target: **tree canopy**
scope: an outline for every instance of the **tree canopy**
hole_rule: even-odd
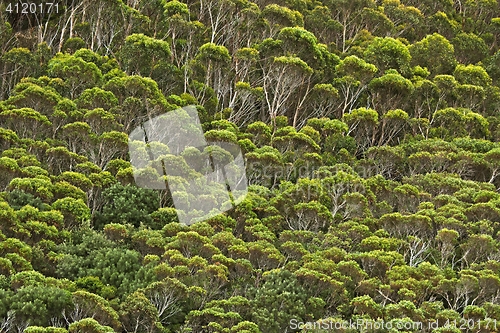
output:
[[[390,329],[346,329],[341,332],[405,332],[418,333],[500,332],[500,40],[500,6],[498,0],[318,0],[270,1],[232,0],[67,0],[37,4],[2,1],[0,12],[0,333],[246,333],[323,332],[345,321],[392,324]],[[195,106],[208,147],[192,146],[174,149],[162,142],[129,140],[131,132],[149,120],[186,106]],[[194,183],[201,188],[216,165],[227,165],[239,158],[245,162],[247,196],[230,200],[233,208],[190,225],[180,223],[183,216],[197,215],[190,202],[206,208],[225,200],[232,183],[189,194],[180,191]],[[141,171],[146,180],[163,186],[144,188],[135,180],[134,157],[150,161]],[[199,134],[199,128],[179,122],[178,127],[190,138]],[[183,202],[186,211],[176,209],[174,202]],[[165,184],[175,184],[179,191],[170,191]],[[30,14],[17,13],[27,4]],[[137,157],[130,152],[128,145],[137,148]],[[164,177],[165,168],[176,171]]]

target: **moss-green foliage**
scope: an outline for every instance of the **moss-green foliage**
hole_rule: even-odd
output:
[[[410,332],[460,332],[455,326],[434,328],[428,323],[464,322],[468,332],[497,332],[500,319],[500,115],[500,13],[498,1],[405,0],[286,0],[279,3],[221,0],[191,2],[167,1],[83,0],[70,6],[59,6],[59,13],[41,26],[27,27],[33,23],[12,21],[5,1],[0,4],[0,333],[98,333],[119,332],[268,333],[299,332],[298,322],[309,322],[301,332],[324,332],[336,322],[361,319],[393,323],[392,332]],[[239,145],[246,161],[248,195],[233,209],[190,226],[181,224],[173,200],[183,194],[136,187],[126,136],[144,121],[187,104],[196,105],[206,140],[219,146],[191,147],[177,154],[154,142],[148,148],[170,166],[176,165],[177,176],[166,179],[182,186],[213,167],[204,161],[210,154],[213,163],[226,164],[238,156],[233,146]],[[223,187],[192,199],[209,204],[220,199]],[[156,178],[163,168],[158,160],[143,175]]]

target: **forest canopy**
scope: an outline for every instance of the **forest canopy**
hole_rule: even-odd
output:
[[[23,14],[21,2],[5,0],[0,3],[0,333],[176,333],[240,333],[327,332],[333,324],[356,320],[387,325],[343,328],[337,332],[446,332],[500,332],[500,1],[496,0],[275,0],[77,0],[43,1]],[[136,186],[129,148],[129,134],[145,120],[194,104],[207,140],[240,147],[245,159],[248,194],[235,208],[192,225],[181,224],[173,200],[191,200],[177,192]],[[176,155],[159,143],[150,148],[176,173],[165,178],[181,187],[211,167],[198,162],[209,155],[222,165],[234,161],[234,152],[223,147],[190,147]],[[222,188],[195,198],[198,203],[210,206],[226,191]],[[145,174],[149,177],[160,177],[152,167]]]

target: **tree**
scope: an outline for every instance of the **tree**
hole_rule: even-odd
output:
[[[463,84],[467,84],[479,86],[484,88],[491,85],[492,81],[485,69],[483,67],[474,65],[467,65],[467,66],[459,64],[457,65],[453,74],[459,83]]]
[[[156,282],[150,285],[145,289],[144,293],[149,300],[155,307],[157,309],[159,320],[162,324],[166,325],[171,322],[176,315],[183,310],[183,306],[186,301],[185,298],[189,297],[190,289],[185,284],[174,278],[166,278],[160,282]]]
[[[313,10],[312,10],[304,16],[304,26],[307,30],[312,32],[317,37],[319,41],[326,44],[335,43],[338,35],[342,32],[343,28],[340,22],[336,21],[333,17],[332,13],[328,7],[324,5],[316,5]]]
[[[295,55],[311,66],[312,68],[317,69],[324,67],[325,63],[324,54],[326,50],[322,50],[315,35],[303,28],[295,26],[297,27],[285,27],[281,29],[276,39],[281,42],[280,47],[283,51],[285,55]],[[300,53],[296,51],[300,49]],[[339,60],[337,57],[337,63]]]
[[[115,118],[113,114],[101,108],[97,108],[87,112],[84,116],[84,119],[90,127],[93,132],[101,136],[104,132],[112,132],[122,127],[117,123]]]
[[[394,26],[396,36],[400,36],[412,42],[418,38],[421,37],[424,24],[425,24],[425,17],[422,12],[423,8],[422,3],[417,4],[413,4],[406,2],[403,4],[399,1],[386,1],[384,4],[384,11]]]
[[[214,43],[227,44],[227,39],[234,37],[238,27],[238,21],[230,20],[227,19],[237,11],[237,4],[231,1],[219,0],[204,0],[200,2],[199,16],[201,22],[205,24],[210,30],[210,43]]]
[[[348,134],[353,133],[358,143],[358,147],[362,152],[375,144],[376,135],[376,126],[378,126],[379,120],[377,111],[370,109],[364,108],[360,108],[351,111],[350,113],[344,115],[344,120],[349,127]]]
[[[87,234],[80,243],[68,245],[65,249],[65,253],[57,262],[56,273],[61,277],[75,279],[87,276],[94,276],[99,278],[103,283],[110,286],[110,295],[119,295],[122,299],[134,291],[145,286],[153,280],[153,276],[150,265],[143,266],[141,255],[136,251],[126,249],[118,247],[112,248],[109,242],[103,241],[99,239],[91,240],[91,233]]]
[[[413,44],[409,47],[409,49],[412,59],[412,65],[419,65],[428,69],[432,76],[440,74],[451,74],[455,68],[456,64],[453,45],[444,37],[437,33],[427,36],[420,41]]]
[[[325,228],[333,218],[333,217],[327,208],[323,205],[318,202],[312,201],[306,203],[301,203],[297,204],[293,207],[296,213],[294,214],[289,211],[286,218],[288,226],[291,230],[310,230],[315,231],[320,230]]]
[[[275,57],[271,63],[263,66],[263,87],[264,97],[267,108],[269,114],[269,118],[276,129],[276,117],[284,114],[286,109],[285,105],[289,104],[296,93],[298,93],[298,103],[307,96],[310,90],[310,81],[313,70],[308,64],[299,58],[295,57],[282,56],[280,57]],[[295,112],[293,125],[295,128],[298,114]]]
[[[442,135],[445,137],[449,135],[449,136],[454,137],[461,137],[467,134],[466,130],[463,125],[464,123],[464,111],[458,110],[454,108],[445,108],[447,109],[438,110],[434,113],[432,121],[433,125],[435,124],[436,128],[441,128]],[[445,126],[449,128],[450,129],[445,129]]]
[[[157,194],[152,190],[143,189],[135,186],[129,185],[124,186],[118,183],[104,190],[102,194],[104,202],[102,212],[99,212],[94,219],[98,226],[103,226],[104,221],[118,223],[130,223],[138,227],[143,222],[146,226],[152,222],[150,214],[159,208],[159,199]]]
[[[267,22],[268,32],[267,37],[274,38],[277,33],[284,27],[302,27],[304,24],[303,16],[300,12],[281,6],[277,4],[268,4],[262,11],[262,15]]]
[[[92,87],[94,88],[87,89],[83,91],[76,101],[78,107],[90,110],[97,109],[101,108],[105,110],[109,110],[112,109],[118,105],[118,100],[112,92],[104,90],[98,87]]]
[[[84,291],[77,291],[72,294],[72,296],[74,307],[71,311],[64,312],[63,316],[66,322],[70,327],[70,332],[72,325],[74,329],[79,326],[79,329],[83,329],[85,318],[92,318],[101,325],[106,325],[117,329],[121,326],[118,320],[119,318],[117,313],[104,298],[90,292]]]
[[[488,54],[488,48],[484,40],[473,33],[467,33],[463,32],[454,37],[451,41],[454,47],[455,54],[458,61],[462,64],[475,64],[483,60]]]
[[[230,72],[223,70],[224,66],[231,62],[231,56],[225,46],[212,43],[207,43],[198,48],[198,53],[193,61],[191,66],[197,73],[203,85],[200,90],[193,86],[192,87],[191,94],[202,104],[206,103],[208,99],[207,92],[210,88],[214,89],[218,101],[222,107],[228,106],[228,101],[226,101],[228,92],[232,89],[231,85]]]
[[[111,131],[101,134],[97,139],[97,146],[93,154],[91,152],[91,161],[98,165],[100,168],[104,168],[106,164],[110,161],[115,158],[120,158],[125,156],[128,145],[128,137],[125,133],[117,131]]]
[[[168,1],[170,2],[156,4],[161,9],[150,9],[152,16],[161,13],[166,16],[165,20],[154,20],[155,30],[165,31],[165,36],[170,43],[171,58],[171,62],[175,67],[169,66],[168,71],[174,78],[178,77],[182,82],[181,87],[175,79],[170,81],[170,85],[182,92],[186,93],[190,79],[189,63],[193,58],[199,46],[206,42],[202,36],[207,28],[203,23],[190,19],[190,10],[187,4],[176,1]],[[162,35],[156,34],[158,38]]]
[[[236,332],[244,332],[246,328],[250,332],[261,332],[256,324],[244,319],[250,319],[251,302],[243,296],[234,296],[224,300],[216,300],[209,302],[203,310],[193,310],[188,315],[188,326],[194,330],[199,330],[204,328],[215,329],[228,329],[230,328]]]
[[[88,62],[79,57],[73,55],[63,54],[59,54],[58,56],[53,58],[48,65],[48,71],[51,76],[63,79],[69,89],[67,97],[73,99],[86,89],[99,85],[102,79],[102,71],[92,62]]]
[[[55,319],[60,318],[62,311],[71,307],[71,294],[67,291],[56,287],[48,286],[25,286],[27,287],[20,288],[13,297],[10,308],[15,312],[16,320],[33,325],[43,326],[48,325],[51,318]]]
[[[497,245],[490,235],[471,235],[468,240],[464,243],[462,245],[463,256],[464,264],[468,267],[474,263],[480,262],[488,259],[497,249]]]
[[[484,156],[486,162],[487,162],[491,172],[491,176],[489,180],[489,183],[493,183],[500,171],[500,149],[496,148],[494,148],[487,152]]]
[[[64,216],[65,220],[65,226],[68,228],[72,228],[77,227],[89,220],[90,216],[90,210],[82,199],[76,199],[69,197],[56,200],[52,205],[53,208],[58,210],[62,212]]]
[[[32,178],[14,178],[9,184],[8,190],[12,190],[17,189],[22,190],[25,192],[30,193],[39,198],[46,203],[50,202],[53,197],[53,185],[48,177],[40,176]]]
[[[384,145],[380,145],[378,146],[371,147],[366,151],[365,155],[370,161],[367,166],[370,168],[374,168],[373,173],[375,175],[381,175],[385,178],[394,180],[399,178],[404,173],[403,169],[404,153],[401,148]],[[398,127],[393,128],[389,127],[391,132],[393,133],[398,131]]]
[[[493,80],[493,81],[498,87],[498,81],[497,76],[499,72],[498,67],[499,62],[500,64],[500,51],[496,51],[495,54],[488,58],[484,61],[484,67],[490,76]]]
[[[326,302],[325,308],[331,311],[347,300],[347,289],[353,281],[350,273],[343,277],[339,271],[354,273],[348,269],[345,261],[340,266],[331,260],[323,258],[317,255],[308,255],[303,258],[305,264],[294,273],[308,295],[322,299]]]
[[[411,81],[405,78],[397,72],[393,70],[388,70],[383,76],[372,79],[368,86],[373,97],[372,102],[374,106],[379,112],[383,113],[387,110],[401,108],[405,108],[407,101],[407,96],[412,94],[414,87]]]
[[[378,146],[386,145],[390,143],[394,143],[401,138],[401,132],[407,128],[407,123],[409,118],[408,114],[404,111],[400,109],[394,110],[388,110],[381,118],[381,126],[379,134],[380,139],[379,140]]]
[[[110,333],[114,332],[113,328],[108,326],[103,326],[96,320],[92,318],[86,318],[79,321],[72,323],[67,330],[71,333]]]
[[[35,110],[30,108],[17,109],[7,110],[0,113],[0,118],[3,126],[11,128],[15,131],[17,135],[23,138],[30,138],[34,139],[40,136],[50,128],[51,124],[47,117]]]
[[[362,59],[355,56],[348,56],[342,60],[340,64],[336,66],[336,69],[342,77],[334,81],[344,101],[341,108],[340,117],[343,117],[346,112],[350,113],[354,109],[358,106],[365,90],[366,90],[370,81],[378,70],[376,66],[366,62]]]
[[[411,57],[407,47],[400,41],[390,37],[379,38],[381,37],[375,37],[364,51],[364,58],[369,62],[375,65],[378,69],[380,73],[384,74],[385,71],[389,69],[394,69],[406,76],[409,74]]]
[[[26,76],[31,71],[35,71],[37,68],[36,64],[34,60],[34,56],[29,49],[22,47],[14,47],[6,52],[2,52],[1,60],[3,64],[3,73],[11,73],[10,77],[6,75],[2,77],[1,88],[2,93],[1,97],[6,98],[17,82],[19,82],[21,78]]]
[[[155,332],[155,323],[158,319],[158,314],[157,310],[145,296],[145,295],[140,292],[136,292],[129,295],[121,307],[121,320],[123,325],[123,329],[127,332],[132,332],[136,333],[143,332]]]
[[[311,118],[322,118],[334,116],[335,112],[338,108],[337,106],[339,102],[339,91],[331,84],[315,84],[305,102],[305,106],[299,115],[298,109],[296,113],[298,117],[296,121],[298,128],[302,128]]]
[[[434,327],[434,323],[467,321],[476,325],[468,331],[496,331],[493,320],[500,320],[500,142],[500,14],[497,0],[282,0],[61,0],[51,6],[58,13],[17,14],[7,1],[0,2],[0,333],[121,333],[244,333],[323,332],[326,324],[365,320],[364,331],[459,332],[453,327]],[[192,105],[199,116],[199,126],[191,126],[187,114],[169,124],[192,143],[174,147],[153,140],[172,136],[169,131],[146,131],[148,144],[137,135],[152,118],[167,119],[170,111]],[[246,197],[230,200],[226,184],[211,185],[203,174],[212,172],[215,165],[229,166],[237,156],[246,159]],[[146,189],[145,182],[182,188],[191,183],[198,188],[193,192]],[[194,141],[201,127],[206,140],[222,143],[203,147]],[[223,213],[207,212],[218,203],[229,206],[232,201],[239,203]],[[291,318],[308,324],[292,328]],[[198,218],[191,226],[178,222]],[[145,160],[142,170],[132,167]]]
[[[394,31],[394,23],[387,17],[385,9],[382,9],[382,7],[376,8],[368,8],[364,7],[362,11],[362,18],[366,23],[364,29],[360,34],[364,32],[369,31],[372,35],[377,36],[382,36],[391,34],[392,31]],[[354,49],[358,52],[362,50],[356,50],[356,46]]]
[[[262,87],[252,87],[248,80],[250,79],[250,75],[255,69],[255,67],[259,58],[259,52],[257,49],[244,47],[237,50],[233,58],[233,65],[235,74],[234,79],[234,91],[232,94],[228,107],[231,108],[231,114],[228,119],[238,124],[244,125],[252,120],[256,119],[260,112],[259,108],[255,108],[262,98]]]
[[[353,298],[350,303],[351,307],[353,307],[353,311],[355,314],[366,315],[373,319],[381,318],[382,314],[381,306],[374,301],[370,296],[366,295],[365,296],[361,296]]]
[[[313,299],[309,298],[303,287],[299,284],[296,277],[291,273],[285,270],[275,272],[271,272],[265,277],[264,282],[260,288],[256,290],[253,306],[252,318],[259,326],[263,331],[275,333],[287,331],[286,330],[289,325],[289,318],[295,318],[299,321],[303,322],[314,318],[314,310],[318,311],[321,306],[321,302],[315,303]],[[310,310],[306,310],[306,304]]]
[[[154,70],[159,66],[161,66],[161,62],[170,58],[171,54],[170,48],[168,42],[149,37],[143,34],[133,34],[126,37],[122,51],[123,63],[125,70],[132,75],[139,75],[153,77]]]
[[[50,116],[53,112],[53,108],[58,104],[62,97],[51,87],[47,86],[43,87],[37,84],[28,82],[21,82],[16,85],[10,97],[6,102],[18,108],[31,108],[46,116]]]
[[[437,111],[441,106],[452,106],[456,105],[459,97],[458,90],[459,84],[453,76],[449,75],[435,75],[433,82],[437,89],[437,98],[435,98],[436,102],[434,111]]]
[[[112,78],[102,86],[102,89],[112,92],[118,100],[119,107],[113,109],[112,111],[119,123],[123,125],[122,131],[128,133],[134,128],[148,119],[165,112],[171,108],[166,99],[159,89],[157,82],[149,78],[133,75],[135,76],[120,76]]]
[[[447,266],[445,265],[451,264],[452,269],[454,267],[456,260],[455,260],[457,249],[456,245],[459,235],[458,231],[448,229],[444,228],[439,230],[435,239],[439,241],[440,258],[440,267],[443,268]]]
[[[344,53],[348,51],[358,36],[359,38],[359,32],[364,28],[366,23],[363,20],[363,9],[376,7],[375,2],[370,0],[344,1],[346,0],[333,0],[325,2],[325,4],[331,11],[333,18],[342,25],[342,31],[339,39],[337,42],[337,48]]]
[[[9,129],[2,128],[4,127],[0,128],[0,147],[4,150],[6,150],[10,148],[18,139],[17,133]]]
[[[4,190],[6,189],[9,184],[12,180],[14,178],[20,173],[20,169],[18,164],[16,160],[8,157],[1,157],[0,160],[0,171],[1,169],[0,176],[0,187]]]

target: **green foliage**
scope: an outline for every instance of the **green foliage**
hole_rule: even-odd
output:
[[[130,223],[136,226],[141,224],[148,225],[152,223],[152,219],[150,214],[159,208],[159,200],[158,196],[154,191],[140,188],[135,186],[129,185],[124,186],[120,184],[116,184],[104,190],[102,195],[104,203],[102,211],[98,213],[95,219],[96,225],[102,227],[104,221],[114,223]]]
[[[404,74],[409,75],[411,57],[407,47],[401,41],[388,37],[382,38],[376,37],[365,50],[364,55],[367,61],[374,64],[382,73],[389,69],[395,69]]]
[[[90,318],[86,318],[79,321],[72,323],[67,330],[71,333],[110,333],[115,332],[112,327],[106,326],[102,326],[99,322],[94,319]]]
[[[90,88],[94,86],[99,85],[102,78],[102,71],[92,62],[88,62],[75,55],[59,54],[52,59],[48,65],[48,72],[51,76],[63,79],[67,87],[70,97],[74,97],[85,89]]]
[[[83,222],[87,221],[90,217],[90,210],[84,202],[80,199],[75,200],[75,199],[68,197],[66,198],[59,199],[52,204],[53,208],[62,212],[65,218],[65,225],[70,228],[81,225]]]
[[[415,65],[419,65],[426,68],[430,71],[432,76],[440,74],[451,74],[456,65],[456,62],[454,54],[454,47],[447,39],[438,33],[434,33],[415,43],[410,46],[409,49],[412,59],[412,63]]]
[[[318,302],[314,299],[309,297],[304,289],[299,284],[296,277],[291,273],[285,270],[281,270],[276,272],[271,272],[266,276],[262,285],[255,293],[255,299],[252,305],[253,310],[252,317],[263,331],[272,332],[280,332],[284,330],[288,327],[290,318],[295,318],[299,321],[303,322],[318,316],[325,302]]]
[[[115,291],[110,294],[114,297],[118,297],[122,298],[138,288],[142,287],[152,280],[150,267],[142,266],[140,254],[136,251],[118,247],[114,247],[114,243],[106,239],[101,235],[94,232],[87,231],[82,233],[80,240],[75,240],[72,244],[66,245],[61,245],[64,250],[64,255],[58,258],[57,267],[57,271],[60,277],[70,278],[74,280],[92,276],[97,277],[104,285],[113,287]],[[101,292],[111,293],[111,290],[104,290],[107,288],[101,288]]]
[[[291,328],[291,320],[320,324],[363,319],[394,324],[390,332],[402,331],[397,325],[467,320],[482,327],[468,331],[493,332],[492,320],[500,320],[499,210],[500,141],[500,14],[497,0],[465,1],[439,0],[344,0],[263,2],[218,0],[188,2],[168,1],[82,0],[34,26],[27,17],[8,14],[7,2],[0,3],[0,251],[0,329],[1,333],[167,332],[269,333],[291,331],[324,332],[323,328]],[[178,223],[183,213],[172,204],[183,193],[137,187],[128,150],[128,134],[148,120],[184,106],[195,105],[207,141],[241,146],[249,192],[230,210],[189,226]],[[187,186],[188,180],[203,184],[202,173],[212,170],[206,158],[227,166],[238,152],[225,146],[189,147],[180,152],[167,151],[167,136],[162,143],[150,142],[147,148],[177,173],[166,180]],[[210,193],[191,197],[201,203],[216,202],[226,194],[224,184]],[[187,138],[195,134],[185,118],[176,125]],[[450,325],[424,331],[459,332]]]
[[[468,33],[462,32],[453,38],[452,43],[454,47],[455,54],[459,62],[463,64],[475,64],[481,61],[488,56],[488,47],[483,39],[477,36],[473,33]]]
[[[147,76],[153,76],[153,72],[157,69],[161,68],[163,59],[169,58],[171,54],[170,47],[168,43],[164,41],[149,37],[143,34],[132,34],[126,37],[122,52],[124,67],[129,73]]]
[[[69,310],[71,306],[71,294],[67,291],[59,288],[47,286],[27,286],[18,290],[11,300],[10,309],[14,311],[17,319],[28,323],[32,325],[44,326],[49,324],[49,318],[61,318],[61,315],[64,310]]]

